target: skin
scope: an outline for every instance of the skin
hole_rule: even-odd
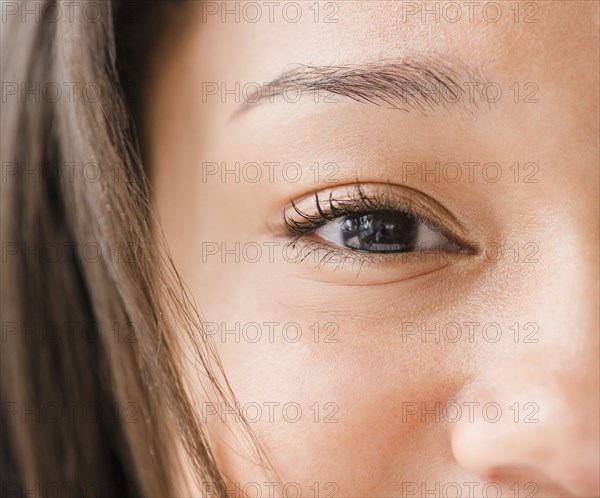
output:
[[[217,331],[212,337],[229,381],[242,406],[261,405],[262,413],[251,426],[275,468],[280,484],[297,482],[304,496],[385,497],[435,495],[483,496],[485,483],[496,483],[504,496],[599,496],[599,287],[598,2],[538,2],[537,23],[516,23],[507,2],[499,23],[486,22],[476,9],[473,22],[422,22],[418,15],[402,21],[401,2],[338,2],[337,23],[315,22],[306,2],[302,20],[294,25],[277,14],[273,22],[223,22],[215,15],[203,20],[199,1],[186,12],[186,25],[171,33],[156,55],[147,107],[147,139],[157,205],[173,259],[205,319],[234,329],[235,324],[277,322],[272,341],[265,325],[257,341]],[[418,190],[450,212],[463,230],[464,239],[481,248],[503,246],[501,257],[485,257],[481,250],[446,261],[425,262],[398,255],[357,266],[355,258],[336,265],[284,261],[281,248],[291,240],[280,226],[282,212],[294,201],[310,206],[315,194],[357,183],[391,185]],[[498,103],[470,112],[405,112],[339,97],[336,103],[316,103],[310,94],[294,104],[280,99],[255,105],[231,118],[240,108],[234,96],[202,98],[202,83],[269,82],[292,64],[333,65],[404,59],[433,53],[479,68],[504,90]],[[187,353],[189,391],[198,399],[199,416],[205,415],[211,444],[232,489],[257,482],[264,497],[274,492],[269,479],[240,435],[241,423],[205,412],[211,399],[192,370],[192,353]],[[465,173],[458,182],[402,175],[402,161],[499,163],[503,178],[494,184],[476,171],[472,182]],[[278,168],[271,183],[266,172],[258,183],[217,175],[203,178],[203,163],[294,162],[304,168],[300,182],[286,181]],[[229,247],[255,243],[263,248],[262,258],[206,255],[206,242]],[[460,323],[462,340],[406,333],[424,323],[428,330]],[[452,422],[423,413],[452,401],[462,407],[462,415]],[[335,184],[308,168],[315,163],[335,163]],[[297,342],[284,339],[282,325],[297,322],[303,334]],[[496,343],[483,337],[483,324],[498,323],[502,336]],[[537,83],[536,103],[523,103],[525,83]],[[524,182],[526,162],[536,162],[535,183]],[[494,423],[496,411],[482,412],[485,403],[497,403],[503,411]],[[284,414],[281,406],[292,402],[302,407],[298,422],[294,409]],[[522,91],[517,103],[509,87],[517,81]],[[276,243],[272,259],[263,244]],[[468,322],[478,323],[470,340]],[[519,180],[511,166],[519,162]]]

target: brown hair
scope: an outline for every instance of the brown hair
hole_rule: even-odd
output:
[[[164,27],[173,18],[172,11],[183,8],[180,2],[154,1],[117,2],[90,0],[75,3],[80,12],[70,16],[69,7],[58,0],[43,0],[35,3],[39,15],[23,14],[26,3],[12,2],[20,10],[4,22],[2,65],[3,83],[1,216],[2,260],[2,339],[0,396],[2,401],[2,495],[21,495],[40,486],[74,486],[78,496],[91,487],[101,496],[173,496],[181,493],[180,458],[173,441],[180,441],[191,458],[200,483],[215,496],[226,496],[225,485],[185,390],[177,334],[184,333],[213,392],[231,406],[236,405],[212,347],[202,329],[200,318],[169,258],[152,210],[149,186],[141,160],[134,123],[139,113],[147,60]],[[57,100],[51,84],[63,85],[63,96]],[[80,415],[90,409],[95,413],[93,423]],[[75,88],[74,97],[65,92],[70,87]],[[42,97],[30,95],[37,87]]]

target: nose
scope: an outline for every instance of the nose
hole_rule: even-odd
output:
[[[459,465],[485,480],[499,482],[509,486],[516,481],[523,483],[532,480],[539,488],[538,497],[552,493],[559,496],[600,497],[600,380],[598,302],[598,282],[588,266],[588,271],[573,270],[570,275],[544,283],[542,277],[535,285],[540,287],[520,301],[519,316],[525,316],[526,310],[535,310],[538,343],[513,342],[508,345],[489,345],[481,349],[476,373],[459,394],[457,401],[474,406],[470,417],[462,417],[451,429],[451,443],[454,456]],[[566,299],[565,289],[572,289]]]
[[[565,494],[580,497],[595,497],[600,496],[598,398],[590,393],[599,389],[597,378],[584,381],[574,375],[574,368],[568,375],[563,371],[559,380],[556,375],[533,379],[531,375],[526,381],[517,372],[525,373],[527,368],[511,368],[511,375],[487,379],[469,386],[461,395],[463,404],[470,403],[472,418],[463,417],[453,429],[452,448],[456,461],[464,468],[485,480],[508,484],[533,482],[540,491],[539,496],[546,496],[542,490],[555,490],[561,496]],[[568,385],[578,385],[583,387],[575,393]],[[506,391],[502,386],[511,386]],[[521,496],[526,495],[521,487]]]

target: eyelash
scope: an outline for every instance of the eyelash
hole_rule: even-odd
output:
[[[311,213],[301,210],[292,200],[291,204],[293,212],[298,216],[297,220],[293,214],[283,214],[283,222],[287,233],[292,239],[288,246],[295,248],[300,240],[323,226],[329,222],[352,217],[386,211],[401,214],[407,214],[414,218],[417,222],[425,224],[429,229],[440,233],[452,241],[456,240],[439,227],[439,223],[434,221],[412,207],[410,202],[404,202],[401,209],[397,200],[392,199],[383,192],[376,191],[373,195],[366,195],[359,185],[355,185],[356,191],[353,195],[348,195],[343,199],[336,198],[332,190],[324,204],[317,193],[314,194],[316,212]],[[317,261],[317,265],[324,263],[334,257],[341,258],[343,262],[351,260],[362,263],[380,263],[397,257],[410,258],[421,253],[417,252],[389,253],[368,253],[334,246],[329,243],[312,239],[307,245],[308,252],[303,256],[302,261],[306,259],[315,252],[325,252],[321,259]]]
[[[357,198],[337,199],[333,197],[333,192],[331,192],[327,200],[327,207],[323,208],[317,193],[315,193],[315,203],[317,211],[315,214],[310,214],[303,211],[292,201],[292,208],[299,216],[301,220],[296,220],[284,213],[284,223],[287,230],[290,235],[298,238],[321,227],[327,222],[356,215],[372,213],[382,211],[387,211],[410,214],[418,221],[426,223],[430,228],[440,230],[436,226],[434,222],[424,217],[419,213],[403,209],[398,209],[398,206],[390,203],[389,200],[376,197],[368,197],[359,187]]]

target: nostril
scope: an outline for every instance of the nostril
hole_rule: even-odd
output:
[[[559,498],[571,496],[571,493],[563,487],[558,485],[556,480],[550,476],[534,468],[527,466],[507,466],[496,468],[486,479],[501,483],[512,493],[506,496],[525,497],[554,497]]]

